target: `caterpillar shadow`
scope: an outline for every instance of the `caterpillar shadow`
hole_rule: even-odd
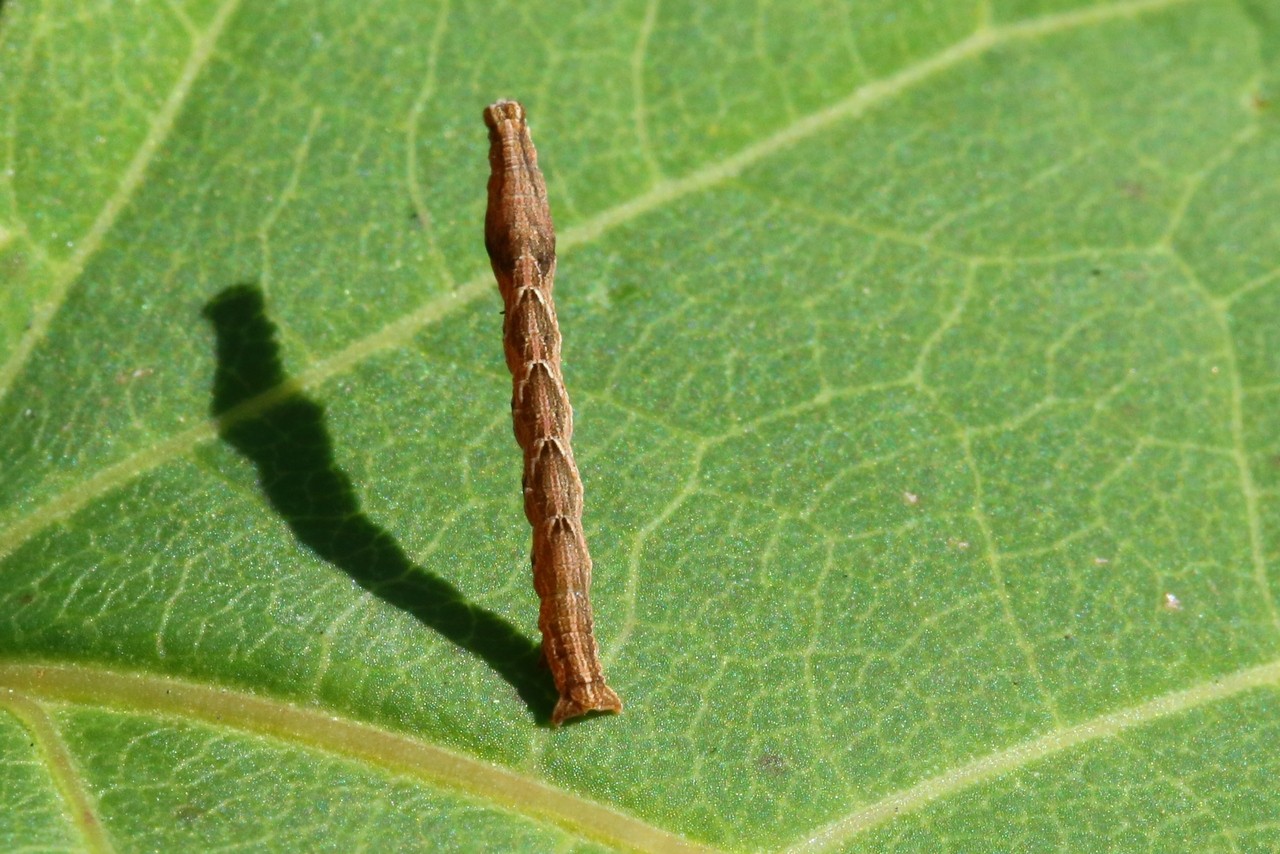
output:
[[[267,316],[263,294],[257,286],[245,284],[227,288],[205,306],[203,313],[216,332],[217,359],[211,411],[220,426],[220,436],[256,466],[263,493],[303,546],[345,573],[371,594],[409,613],[442,636],[481,658],[512,686],[540,724],[547,724],[557,696],[548,670],[539,665],[540,647],[503,618],[466,600],[463,594],[441,576],[415,564],[392,536],[362,512],[349,477],[336,464],[322,406],[299,393],[269,404],[262,395],[278,394],[287,379],[280,358],[275,326]]]

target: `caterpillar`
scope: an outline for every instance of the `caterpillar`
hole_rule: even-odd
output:
[[[533,530],[532,563],[535,590],[540,600],[539,627],[543,637],[542,652],[560,695],[551,717],[552,726],[593,711],[621,712],[621,699],[606,683],[593,630],[593,616],[588,594],[593,569],[582,526],[583,488],[571,447],[573,415],[561,371],[561,339],[552,293],[556,263],[554,230],[544,183],[522,105],[515,101],[501,100],[484,109],[484,119],[490,134],[490,171],[484,241],[504,304],[503,340],[506,361],[513,378],[512,412],[515,437],[524,454],[523,483],[525,513]]]

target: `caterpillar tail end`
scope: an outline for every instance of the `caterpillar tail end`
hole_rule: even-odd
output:
[[[593,712],[606,713],[621,713],[623,706],[617,693],[601,682],[573,685],[567,693],[561,696],[553,711],[551,719],[552,726],[557,727],[567,721]]]

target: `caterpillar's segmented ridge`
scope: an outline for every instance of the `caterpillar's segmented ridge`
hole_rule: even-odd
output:
[[[572,412],[561,372],[561,340],[552,294],[555,265],[555,236],[544,183],[521,104],[505,100],[490,105],[483,114],[490,136],[490,175],[484,240],[504,303],[504,352],[513,380],[512,414],[516,438],[524,453],[523,487],[526,515],[533,529],[532,559],[535,589],[541,601],[539,625],[543,636],[543,652],[560,696],[552,715],[553,726],[592,711],[620,712],[623,707],[617,694],[606,685],[593,632],[593,616],[588,596],[592,565],[582,528],[583,487],[571,448]]]

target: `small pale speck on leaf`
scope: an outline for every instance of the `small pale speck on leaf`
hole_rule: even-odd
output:
[[[155,371],[150,368],[140,368],[129,371],[123,371],[115,376],[115,382],[119,385],[123,385],[135,380],[151,376]]]

